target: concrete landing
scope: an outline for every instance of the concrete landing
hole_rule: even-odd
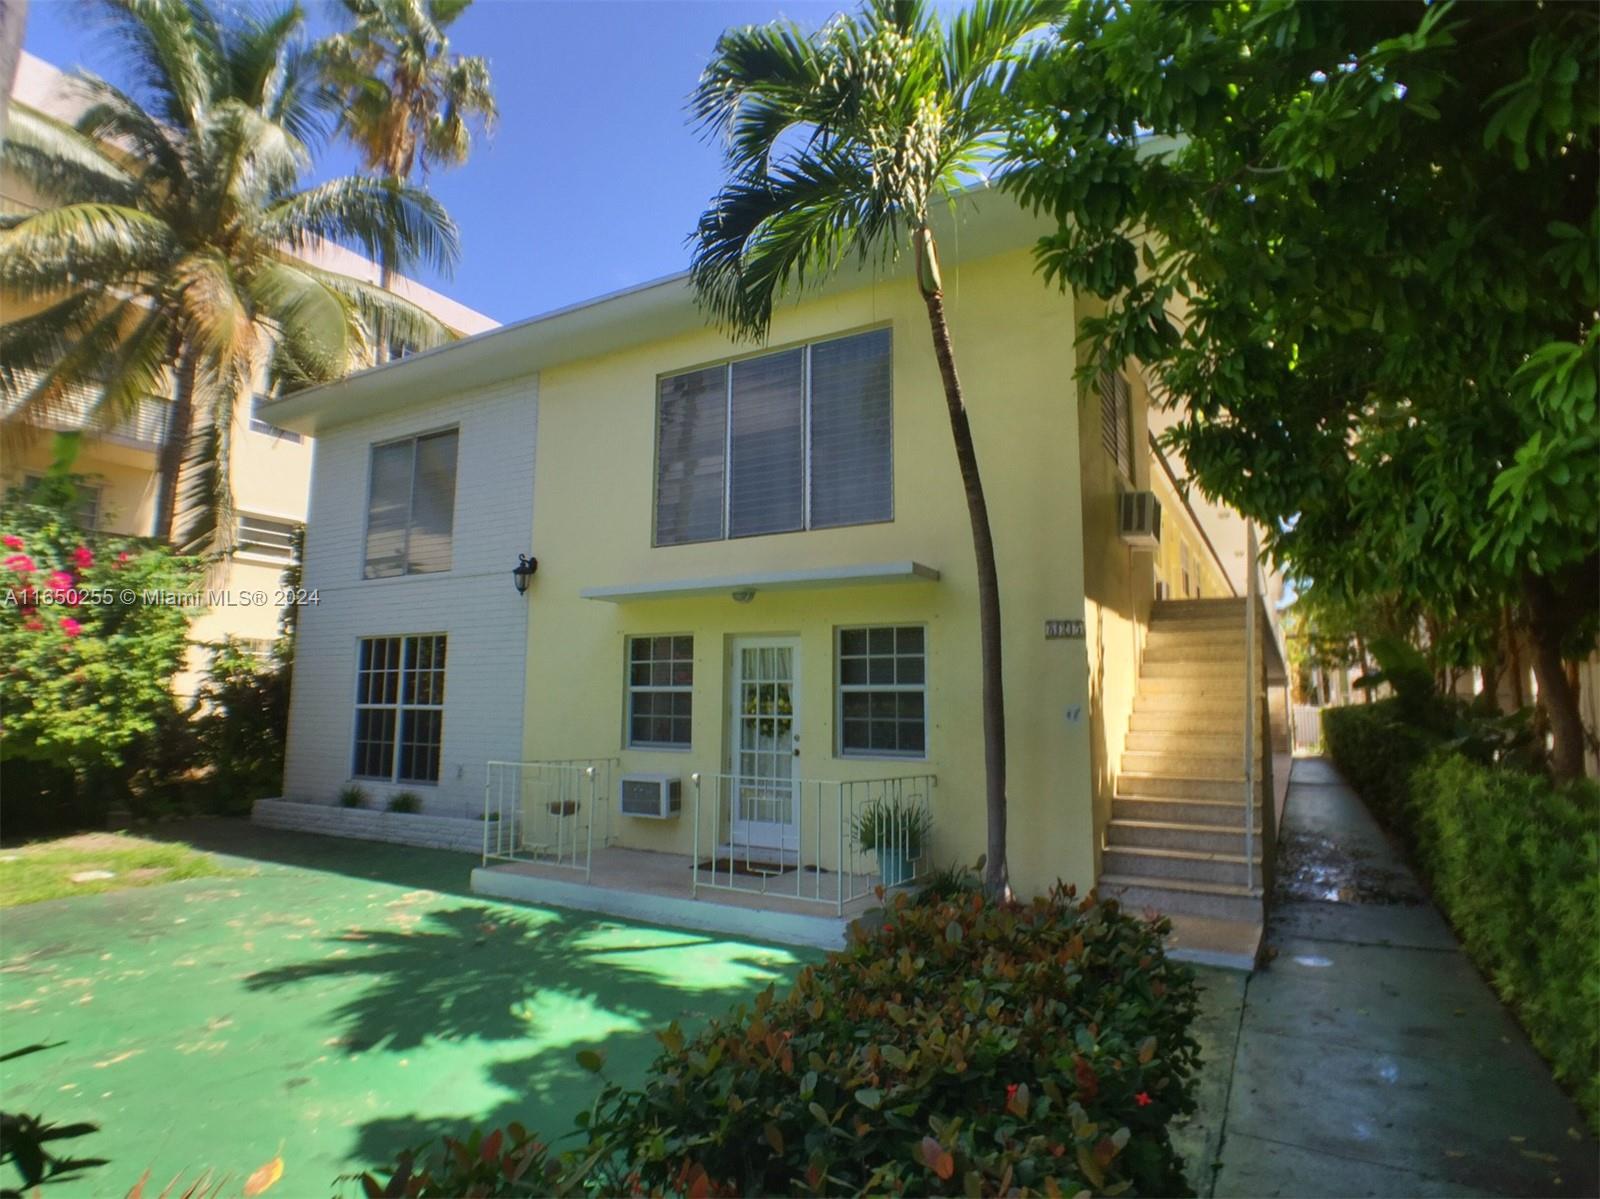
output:
[[[1278,889],[1267,933],[1268,965],[1250,977],[1201,969],[1207,1000],[1198,1031],[1207,1059],[1200,1111],[1178,1135],[1201,1196],[1590,1196],[1600,1193],[1600,1147],[1514,1020],[1470,962],[1404,860],[1332,767],[1321,759],[1297,760],[1285,809]]]

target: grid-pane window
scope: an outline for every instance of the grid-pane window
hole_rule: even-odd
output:
[[[291,444],[300,444],[303,439],[300,433],[274,425],[262,415],[262,408],[270,402],[270,397],[256,393],[252,398],[249,425],[251,431],[263,434]]]
[[[236,544],[239,551],[289,563],[295,560],[295,535],[298,527],[295,523],[242,513],[237,516],[236,531]]]
[[[922,626],[881,626],[839,629],[837,671],[839,752],[845,756],[889,756],[924,757],[926,752],[926,635]]]
[[[358,777],[398,781],[437,782],[440,771],[445,676],[446,636],[440,635],[414,635],[410,636],[363,638],[359,644],[353,774]]]
[[[1133,428],[1130,385],[1126,377],[1118,371],[1103,371],[1098,379],[1101,404],[1101,429],[1103,445],[1114,460],[1120,473],[1129,481],[1133,480]]]
[[[667,545],[888,520],[892,518],[891,334],[878,330],[661,378],[658,389],[655,500],[655,545]]]
[[[459,434],[455,429],[373,446],[370,465],[365,578],[448,571],[451,566],[454,505]]]
[[[669,636],[631,637],[628,642],[628,742],[631,747],[687,749],[691,746],[693,676],[693,637]]]

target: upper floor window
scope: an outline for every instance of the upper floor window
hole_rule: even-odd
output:
[[[1103,371],[1098,379],[1101,404],[1101,431],[1103,445],[1114,460],[1120,473],[1130,482],[1134,482],[1133,445],[1133,417],[1130,386],[1126,377],[1118,371]]]
[[[262,417],[261,412],[264,405],[270,403],[271,397],[255,393],[252,397],[249,424],[250,431],[267,435],[292,444],[299,444],[304,440],[300,433],[277,426]]]
[[[371,456],[364,578],[447,571],[451,566],[458,431],[453,429],[372,446]]]
[[[98,530],[103,515],[102,506],[104,489],[102,485],[75,481],[74,505],[71,515],[78,527],[90,531]],[[45,477],[37,473],[26,473],[24,477],[24,492],[31,492],[42,485]]]
[[[241,552],[269,558],[286,563],[292,563],[296,557],[296,533],[298,527],[295,523],[246,513],[238,513],[236,520],[236,547]]]
[[[654,544],[665,545],[892,520],[891,334],[878,330],[661,378],[658,389]]]

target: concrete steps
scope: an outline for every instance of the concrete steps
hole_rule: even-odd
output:
[[[1154,607],[1102,852],[1100,890],[1133,908],[1159,910],[1175,920],[1169,951],[1186,959],[1250,969],[1259,949],[1264,909],[1259,825],[1251,829],[1250,856],[1246,856],[1243,737],[1246,698],[1244,630],[1244,599],[1160,601]]]

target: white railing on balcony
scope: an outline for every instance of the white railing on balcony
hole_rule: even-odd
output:
[[[100,396],[89,388],[79,387],[70,390],[41,414],[41,423],[46,427],[63,430],[80,430],[91,431],[102,437],[147,446],[158,446],[164,441],[170,424],[172,404],[168,400],[154,396],[141,399],[132,413],[110,426],[99,424],[93,412]],[[0,418],[9,419],[16,413],[18,405],[13,402],[0,411]]]
[[[609,844],[609,800],[617,759],[608,758],[577,759],[517,762],[492,760],[486,763],[483,860],[537,862],[581,871],[586,881],[591,876],[593,849]]]
[[[749,892],[829,905],[837,912],[880,887],[912,883],[926,873],[933,829],[930,800],[937,776],[926,774],[853,781],[800,779],[762,780],[730,774],[692,773],[693,888]]]

